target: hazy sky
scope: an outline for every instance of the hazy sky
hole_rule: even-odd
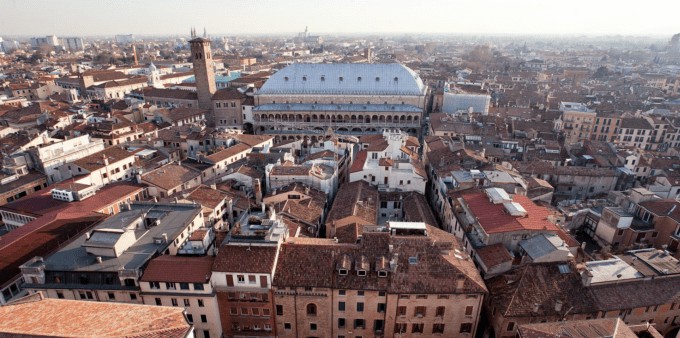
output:
[[[310,33],[441,33],[534,34],[653,35],[668,36],[680,32],[680,0],[616,1],[606,0],[376,0],[224,0],[193,1],[187,0],[0,0],[0,36],[25,35],[76,35],[80,36],[121,34],[154,35],[187,34],[192,25],[199,31],[205,26],[210,34],[256,34],[300,32],[308,25]]]

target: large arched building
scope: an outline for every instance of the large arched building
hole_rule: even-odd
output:
[[[275,135],[279,140],[298,139],[306,136],[313,140],[325,134],[329,127],[339,134],[358,135],[372,133],[380,133],[385,129],[399,129],[414,135],[420,135],[427,94],[427,88],[418,75],[412,70],[400,64],[293,64],[275,73],[263,86],[255,96],[255,108],[253,109],[254,129],[257,134],[266,134]]]

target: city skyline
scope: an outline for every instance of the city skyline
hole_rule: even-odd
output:
[[[121,0],[104,3],[93,3],[81,0],[52,2],[40,0],[23,2],[3,0],[5,10],[0,12],[0,36],[22,36],[47,34],[93,36],[124,34],[151,35],[183,35],[189,26],[206,27],[209,34],[257,35],[296,33],[308,27],[311,34],[347,34],[364,33],[401,34],[405,33],[420,34],[563,35],[606,35],[665,36],[677,33],[672,9],[679,6],[654,0],[642,9],[625,6],[612,7],[615,3],[609,1],[592,3],[582,0],[571,2],[569,7],[557,8],[551,3],[529,0],[511,4],[498,0],[483,3],[428,0],[415,5],[404,0],[390,1],[375,1],[353,0],[336,3],[325,1],[294,0],[283,2],[264,0],[255,3],[239,0],[227,3],[216,1],[149,1],[140,3],[127,0]],[[122,15],[106,17],[97,13],[114,13],[122,10]],[[655,17],[653,26],[644,18]]]

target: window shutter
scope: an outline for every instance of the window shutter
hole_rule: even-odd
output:
[[[262,288],[266,288],[268,287],[268,283],[267,278],[266,276],[260,276],[260,284]]]
[[[234,282],[233,277],[232,275],[227,275],[227,286],[234,286]]]

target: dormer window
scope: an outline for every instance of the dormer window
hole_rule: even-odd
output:
[[[379,82],[380,80],[379,76],[378,78],[377,76],[375,79],[376,82]]]
[[[398,77],[395,77],[394,80],[396,82],[398,82]]]
[[[360,82],[361,82],[362,78],[363,77],[357,77],[357,81]]]
[[[341,82],[345,79],[341,76],[339,78],[340,83]]]
[[[321,81],[325,81],[325,76],[322,75],[321,77]]]
[[[307,79],[306,75],[305,77],[304,75],[302,78],[303,81],[306,81]]]
[[[286,76],[285,78],[284,76],[284,80],[287,81],[290,79]]]

